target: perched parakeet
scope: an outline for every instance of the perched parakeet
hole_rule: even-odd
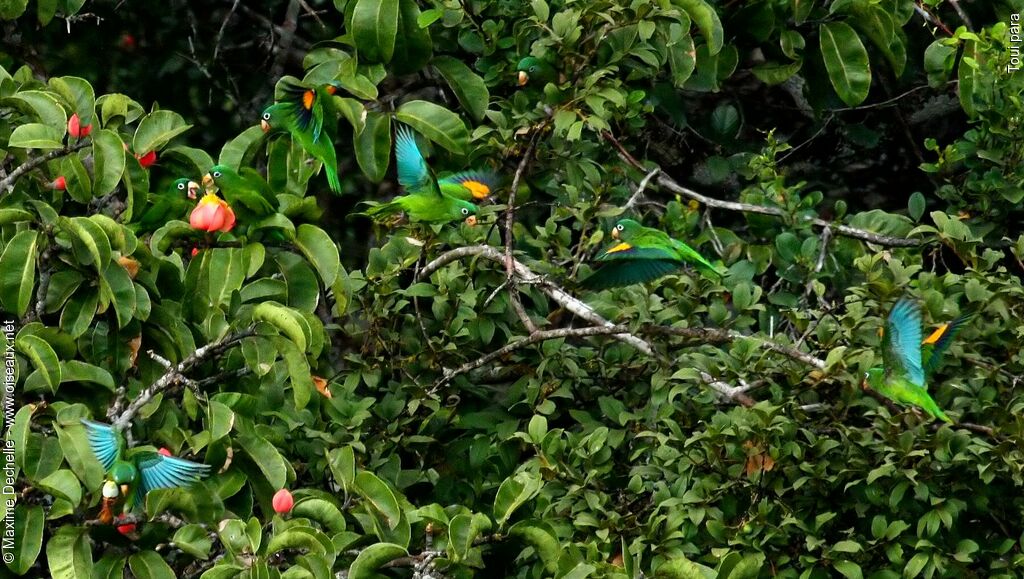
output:
[[[895,304],[889,314],[883,334],[883,367],[874,367],[867,371],[862,382],[862,387],[869,387],[897,403],[917,406],[933,417],[949,423],[953,422],[938,406],[928,393],[926,379],[937,367],[942,354],[963,325],[971,317],[963,316],[942,326],[922,342],[922,324],[920,310],[914,302],[903,297]]]
[[[112,504],[123,500],[123,512],[127,513],[136,508],[141,507],[148,492],[155,489],[166,488],[186,487],[206,476],[210,470],[210,466],[150,451],[128,452],[123,436],[109,425],[83,419],[82,423],[86,427],[91,450],[106,472],[107,476],[103,488],[103,506],[99,519],[108,525],[113,519]]]
[[[529,84],[541,87],[550,82],[555,83],[559,82],[559,75],[553,66],[547,62],[537,57],[529,56],[521,59],[517,65],[517,84],[521,87]]]
[[[631,219],[621,219],[613,229],[610,236],[619,241],[595,258],[605,264],[581,283],[583,287],[598,290],[651,281],[676,271],[688,264],[696,266],[698,270],[720,280],[722,276],[718,268],[686,244],[657,229],[646,227]]]
[[[288,131],[296,142],[311,155],[322,163],[331,189],[335,192],[342,191],[338,173],[336,153],[333,140],[337,123],[337,113],[331,97],[337,92],[337,86],[330,84],[309,88],[286,82],[285,87],[286,99],[266,107],[262,114],[261,127],[265,133],[273,129]]]
[[[154,231],[171,220],[184,218],[197,199],[200,191],[199,184],[186,178],[181,178],[174,181],[167,192],[163,194],[149,194],[149,205],[134,226],[137,233]]]
[[[395,148],[397,161],[398,180],[408,194],[396,198],[389,202],[375,205],[366,210],[365,214],[377,221],[382,221],[390,216],[403,211],[412,222],[437,223],[445,223],[461,220],[472,226],[476,223],[477,206],[469,201],[463,200],[444,193],[437,179],[420,152],[412,132],[408,127],[400,126],[397,131]]]
[[[203,178],[203,186],[208,190],[216,186],[229,204],[241,222],[246,223],[263,218],[275,212],[278,206],[278,200],[269,186],[259,173],[249,168],[242,168],[241,173],[225,165],[215,165]]]

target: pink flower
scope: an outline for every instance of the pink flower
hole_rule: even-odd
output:
[[[294,504],[294,500],[291,493],[286,489],[281,489],[272,497],[272,505],[274,510],[279,514],[284,514],[290,512]]]
[[[227,202],[219,198],[216,194],[207,193],[199,202],[190,215],[190,225],[196,229],[210,232],[217,231],[226,232],[231,230],[236,222],[234,213]]]
[[[83,126],[81,125],[80,118],[76,112],[69,118],[67,128],[70,136],[77,139],[86,137],[91,133],[92,125],[88,124]]]

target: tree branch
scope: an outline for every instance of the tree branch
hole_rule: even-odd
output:
[[[707,206],[734,211],[768,215],[788,220],[791,216],[781,208],[721,200],[709,197],[681,185],[662,171],[657,176],[657,184],[673,192],[695,200]],[[815,226],[831,229],[841,235],[856,238],[881,245],[899,247],[915,247],[921,244],[920,240],[888,236],[845,225],[837,224],[816,217],[807,219]],[[606,131],[601,135],[618,150],[620,158],[637,169],[646,170],[645,166],[628,152],[612,134]]]
[[[29,159],[9,173],[6,177],[0,180],[0,194],[11,191],[16,180],[24,174],[49,161],[62,157],[79,150],[91,144],[91,140],[81,140],[75,144],[52,150],[47,153]]]
[[[229,334],[216,341],[199,348],[179,363],[175,365],[161,358],[151,351],[150,355],[159,361],[162,360],[167,369],[166,373],[144,390],[136,397],[121,414],[112,420],[112,427],[117,430],[125,430],[137,413],[159,393],[176,384],[191,381],[183,374],[208,358],[216,356],[237,344],[246,337],[254,335],[255,329],[251,327],[234,334]]]
[[[523,307],[518,294],[518,287],[514,282],[513,251],[515,241],[513,231],[515,219],[515,208],[516,194],[523,175],[531,160],[536,146],[537,135],[531,137],[529,144],[518,165],[511,184],[505,217],[504,229],[505,257],[505,266],[507,277],[507,283],[510,301],[513,309],[529,333],[534,333],[537,329]]]

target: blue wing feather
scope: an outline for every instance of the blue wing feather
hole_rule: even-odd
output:
[[[122,442],[119,434],[109,425],[89,420],[81,419],[82,424],[86,427],[90,448],[105,470],[109,470],[114,463],[120,456],[122,449]]]
[[[426,162],[417,145],[412,130],[401,124],[396,131],[395,149],[396,153],[398,178],[400,184],[410,193],[426,192],[428,184],[431,179]]]
[[[146,494],[155,489],[184,487],[198,481],[209,473],[210,466],[175,457],[164,456],[158,453],[146,452],[135,458],[141,474],[141,492],[137,497],[141,501]]]
[[[889,362],[903,371],[908,379],[915,384],[921,386],[925,385],[925,375],[922,363],[921,345],[922,337],[922,325],[921,316],[918,306],[913,302],[907,299],[900,299],[893,307],[889,315],[886,329],[888,350],[890,358]]]

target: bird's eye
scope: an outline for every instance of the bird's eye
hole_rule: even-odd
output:
[[[622,224],[619,224],[615,226],[618,231],[622,231],[624,230],[624,226]]]
[[[214,178],[220,178],[221,176],[221,172],[217,171],[218,172],[214,172],[213,175]]]
[[[184,183],[180,183],[176,186],[180,190],[184,190],[186,186],[185,185]]]
[[[262,116],[263,119],[269,121],[271,117],[270,113],[268,112],[264,112]]]
[[[469,214],[469,210],[466,208],[462,208],[461,211],[463,215],[467,215]]]
[[[536,65],[534,65],[529,68],[529,72],[534,73],[538,70],[537,69]]]

